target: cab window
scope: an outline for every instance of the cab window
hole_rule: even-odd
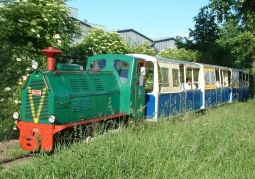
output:
[[[154,79],[154,67],[153,63],[149,61],[150,62],[146,62],[146,74],[145,89],[147,93],[148,91],[148,93],[153,91]]]
[[[92,62],[91,62],[90,66],[90,70],[97,70],[98,71],[103,69],[106,65],[106,60],[104,59],[98,59],[100,60],[96,60]]]
[[[126,83],[128,81],[129,67],[129,63],[118,59],[117,59],[115,60],[114,61],[113,66],[114,68],[117,72],[120,78],[120,80],[122,83]]]

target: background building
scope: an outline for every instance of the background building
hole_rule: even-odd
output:
[[[148,37],[147,37],[141,33],[138,32],[133,29],[126,29],[122,30],[114,30],[117,32],[124,37],[124,38],[127,42],[131,42],[132,45],[137,45],[142,44],[146,42],[150,42],[148,43],[155,49],[156,53],[159,53],[161,50],[169,48],[176,48],[175,45],[175,40],[176,39],[167,37],[167,38],[156,39],[152,39]],[[80,21],[80,23],[82,30],[82,37],[78,38],[79,39],[74,39],[75,44],[76,43],[82,40],[87,34],[90,28],[93,27],[99,28],[105,30],[105,26],[97,24],[92,23],[88,23],[88,21],[86,20],[82,20],[82,21],[78,19],[78,9],[69,7],[70,11],[70,16],[76,20]]]

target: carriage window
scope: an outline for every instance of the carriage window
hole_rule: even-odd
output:
[[[172,69],[172,73],[173,83],[173,87],[179,87],[179,69]]]
[[[169,69],[167,68],[161,67],[160,70],[161,70],[162,80],[162,87],[169,87],[169,77],[168,79]]]
[[[243,75],[244,77],[243,72],[239,72],[239,83],[242,87],[244,83],[242,82],[244,82],[243,77]]]
[[[221,85],[224,86],[228,86],[229,83],[228,78],[228,71],[222,71],[221,76]]]
[[[234,87],[237,87],[239,84],[239,72],[233,71],[233,78],[232,82]]]
[[[201,69],[193,69],[194,79],[193,81],[194,85],[198,88],[200,88],[199,77],[199,70]]]
[[[215,85],[215,72],[213,71],[211,71],[211,84]]]
[[[209,85],[210,83],[210,78],[209,71],[206,71],[205,78],[206,85]]]
[[[145,88],[146,92],[151,92],[153,91],[154,77],[154,66],[152,62],[146,62],[146,75]]]
[[[182,66],[180,66],[180,82],[183,83],[184,83],[184,67]]]
[[[115,70],[116,70],[120,77],[120,79],[122,83],[126,83],[128,79],[129,68],[129,64],[127,62],[120,60],[116,59],[118,60],[115,60],[113,66]]]
[[[221,70],[217,69],[215,71],[215,77],[216,79],[215,83],[217,87],[220,87],[221,86],[220,77],[220,71]],[[222,81],[222,78],[221,79]]]
[[[101,59],[99,60],[98,60],[91,62],[90,66],[90,70],[102,70],[106,65],[106,60],[105,59]]]
[[[249,86],[249,75],[247,74],[245,74],[245,86]]]
[[[216,69],[215,72],[216,81],[220,81],[219,69]]]

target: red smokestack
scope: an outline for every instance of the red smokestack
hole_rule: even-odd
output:
[[[55,58],[63,52],[57,49],[52,47],[49,47],[46,49],[41,50],[42,54],[43,52],[47,57],[47,70],[51,71],[55,71],[56,58],[55,60]]]

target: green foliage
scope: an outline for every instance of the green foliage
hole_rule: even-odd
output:
[[[194,50],[198,50],[201,52],[206,52],[211,44],[213,44],[219,37],[219,28],[215,20],[216,19],[216,15],[214,13],[209,7],[205,6],[206,7],[201,8],[198,14],[194,19],[195,25],[195,29],[193,30],[189,29],[190,33],[189,34],[189,39],[185,37],[178,37],[176,43],[177,47],[180,48],[184,48]]]
[[[133,122],[130,127],[123,129],[116,133],[108,133],[102,136],[98,136],[88,144],[84,142],[71,145],[71,147],[65,150],[57,151],[52,155],[43,155],[36,157],[29,163],[23,165],[10,167],[7,171],[2,171],[1,178],[36,178],[40,179],[49,178],[234,178],[254,178],[254,166],[255,160],[253,156],[255,149],[255,133],[254,122],[255,110],[249,110],[255,108],[255,101],[253,100],[243,103],[228,104],[220,107],[207,110],[204,114],[188,114],[183,117],[177,118],[172,118],[168,121],[164,121],[156,123],[138,123]]]
[[[78,58],[80,62],[84,63],[81,65],[84,65],[88,57],[91,56],[98,54],[124,54],[128,52],[128,45],[124,39],[123,36],[120,35],[116,32],[108,32],[101,29],[95,28],[91,28],[88,33],[80,43],[75,45],[72,50],[71,55]]]
[[[241,26],[246,28],[249,31],[254,32],[255,28],[255,22],[254,24],[255,17],[255,13],[254,9],[255,3],[253,0],[210,0],[210,6],[217,14],[217,18],[219,22],[233,20]]]
[[[217,42],[218,45],[225,48],[230,48],[231,52],[235,57],[235,61],[230,61],[234,66],[246,68],[251,68],[254,60],[254,38],[255,22],[254,24],[255,17],[255,13],[254,8],[255,2],[246,0],[210,0],[210,6],[217,16],[217,21],[223,24],[221,32],[221,38]]]
[[[84,65],[88,57],[91,56],[98,54],[124,54],[129,53],[146,54],[154,56],[156,53],[154,49],[152,48],[148,42],[143,43],[145,44],[136,45],[132,45],[125,41],[123,37],[124,36],[122,36],[116,32],[108,32],[101,29],[95,28],[91,28],[87,36],[86,35],[82,41],[71,48],[70,53],[71,56],[76,58],[81,65]]]
[[[216,40],[219,39],[220,35],[219,33],[220,31],[215,19],[216,19],[216,15],[208,6],[204,6],[206,7],[201,8],[198,14],[194,19],[195,23],[195,29],[193,30],[189,29],[190,33],[189,34],[189,38],[183,37],[177,37],[176,40],[176,45],[179,49],[184,48],[187,50],[191,50],[194,51],[196,59],[195,61],[200,62],[220,65],[222,61],[224,61],[226,57],[225,53],[226,54],[229,54],[223,48],[219,47],[215,44]]]
[[[146,41],[145,43],[138,45],[131,46],[129,50],[131,54],[132,53],[141,54],[145,54],[153,56],[157,55],[156,54],[156,53],[154,49],[155,48],[152,48],[150,44],[148,44],[150,43]]]
[[[229,17],[232,12],[228,15],[227,21],[223,21],[223,24],[217,24],[222,20],[219,16],[219,9],[215,9],[215,5],[217,4],[217,7],[223,7],[227,9],[231,9],[233,7],[228,7],[230,0],[226,0],[222,2],[215,1],[209,6],[203,7],[198,14],[194,19],[195,23],[195,30],[188,29],[190,30],[190,34],[189,38],[181,37],[177,37],[176,44],[178,48],[182,48],[199,51],[200,55],[198,62],[206,63],[225,66],[231,67],[246,68],[250,68],[252,63],[253,59],[251,58],[254,51],[254,37],[251,32],[247,31],[246,26],[240,26],[240,19],[234,16]]]
[[[28,43],[32,43],[35,49],[41,49],[46,47],[51,46],[61,49],[66,49],[72,41],[73,37],[75,37],[80,28],[77,23],[72,20],[68,15],[69,11],[68,7],[65,6],[65,0],[21,0],[19,1],[11,2],[0,8],[0,37],[1,41],[7,41],[14,45],[18,44],[27,45]]]
[[[31,71],[31,64],[32,60],[36,60],[39,64],[39,69],[45,69],[46,63],[45,57],[39,50],[52,46],[64,51],[66,52],[72,42],[72,38],[78,36],[81,32],[79,24],[69,17],[69,9],[65,5],[66,0],[24,0],[10,1],[0,0],[0,26],[0,63],[1,67],[0,72],[0,79],[1,83],[0,88],[0,108],[2,109],[0,115],[0,120],[9,119],[11,118],[13,110],[19,110],[20,106],[20,103],[14,103],[14,101],[20,101],[20,97],[21,85],[24,81],[25,76]],[[6,95],[5,88],[10,89]],[[4,125],[0,130],[4,131]],[[66,59],[62,58],[62,62]],[[13,123],[12,119],[9,123]]]
[[[255,41],[254,37],[252,33],[243,29],[239,28],[237,24],[232,21],[228,21],[223,24],[220,34],[221,34],[221,38],[216,41],[216,43],[218,46],[226,49],[227,48],[231,50],[231,54],[235,60],[232,60],[233,66],[239,67],[250,68],[253,60],[251,57],[254,51],[255,47]]]
[[[162,50],[159,54],[156,54],[161,57],[173,59],[188,61],[192,61],[195,62],[199,60],[200,59],[200,55],[198,51],[186,50],[183,48],[179,49],[166,49]]]

